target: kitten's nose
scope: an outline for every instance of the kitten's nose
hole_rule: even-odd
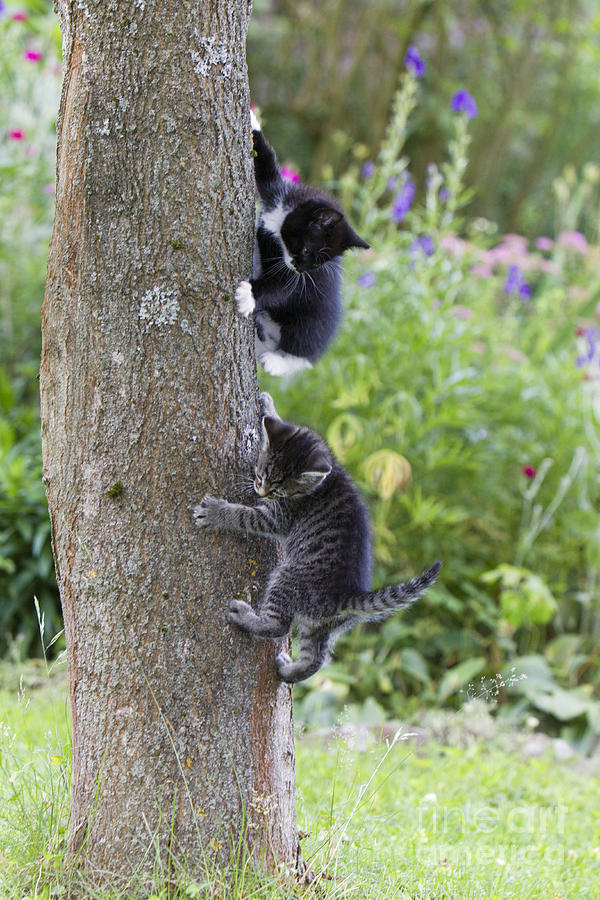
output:
[[[266,493],[264,483],[260,481],[256,478],[254,481],[254,487],[255,491],[259,496],[264,497]]]

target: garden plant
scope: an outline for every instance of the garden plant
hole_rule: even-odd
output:
[[[563,130],[549,188],[519,197],[526,180],[499,165],[496,185],[477,130],[492,104],[500,120],[502,108],[490,84],[478,85],[473,73],[491,37],[485,32],[462,67],[449,50],[445,58],[452,71],[443,81],[426,53],[427,41],[406,38],[394,83],[394,99],[375,147],[368,144],[362,103],[355,136],[339,128],[327,133],[336,158],[315,170],[301,141],[297,160],[288,149],[288,177],[321,177],[374,249],[345,261],[343,326],[335,343],[315,369],[286,379],[260,378],[286,417],[320,431],[360,486],[373,513],[377,585],[402,581],[438,557],[445,562],[439,582],[411,611],[376,628],[358,629],[339,643],[333,663],[295,690],[295,719],[310,730],[346,723],[379,725],[387,719],[416,722],[424,708],[460,709],[476,699],[511,729],[530,721],[585,754],[597,751],[600,739],[600,464],[600,236],[598,226],[600,171],[591,151],[569,162]],[[44,647],[60,662],[63,644],[40,454],[38,388],[40,313],[53,212],[55,128],[61,74],[59,28],[46,0],[0,1],[0,184],[0,656],[8,690],[0,696],[0,884],[7,897],[49,897],[65,894],[64,843],[68,823],[69,741],[63,681],[42,672],[40,699],[23,684],[15,706],[15,670]],[[587,897],[598,868],[598,824],[587,777],[543,758],[526,764],[511,749],[430,747],[418,754],[406,727],[389,746],[358,750],[335,742],[333,751],[301,740],[298,753],[299,824],[311,833],[304,848],[317,872],[336,872],[332,886],[319,876],[327,896],[375,897],[382,883],[391,896]],[[545,72],[556,54],[571,61],[569,86],[552,80],[553,95],[566,104],[575,83],[581,104],[594,94],[581,62],[593,57],[599,23],[593,18],[584,38],[576,16],[559,31],[557,4],[549,4],[538,24],[539,47],[529,61],[509,41],[521,34],[517,20],[501,51]],[[221,872],[204,872],[204,882],[180,872],[179,896],[283,896],[240,865],[235,886]],[[511,93],[496,155],[518,160],[527,127]],[[263,111],[265,127],[294,147],[281,112],[286,78]],[[547,828],[515,829],[511,809],[550,809]],[[264,49],[266,4],[258,3],[249,49]],[[541,106],[536,112],[538,162],[550,130]],[[433,109],[442,125],[434,140],[419,142]],[[165,867],[157,855],[156,897],[167,896]],[[306,126],[310,78],[295,111]],[[486,832],[477,816],[493,807],[494,827]],[[266,88],[256,72],[258,100]]]

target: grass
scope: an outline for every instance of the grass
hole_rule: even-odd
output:
[[[247,868],[234,874],[212,871],[200,882],[181,884],[174,896],[266,900],[307,896],[329,900],[348,898],[454,898],[501,898],[600,899],[600,816],[598,779],[581,772],[573,762],[558,762],[551,758],[526,759],[495,742],[476,742],[463,749],[431,742],[418,749],[404,734],[387,746],[367,740],[363,747],[352,745],[358,741],[308,734],[297,741],[297,807],[299,828],[308,834],[303,840],[303,851],[318,879],[310,889],[287,888],[255,879]],[[69,774],[68,723],[64,676],[47,677],[44,669],[27,664],[20,679],[8,664],[0,667],[0,900],[66,897],[63,851],[68,821]],[[153,900],[169,895],[157,885]],[[91,890],[77,896],[100,897]]]

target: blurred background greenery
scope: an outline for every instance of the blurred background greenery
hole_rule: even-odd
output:
[[[598,518],[600,429],[600,285],[598,132],[600,125],[600,12],[594,0],[415,2],[339,0],[255,0],[248,43],[251,93],[282,163],[340,196],[358,230],[375,248],[346,260],[344,324],[338,341],[314,370],[288,379],[260,378],[286,416],[320,430],[363,489],[374,517],[377,585],[404,579],[438,557],[445,561],[440,582],[410,613],[378,628],[352,632],[339,646],[336,661],[296,690],[298,718],[311,724],[330,724],[341,712],[362,722],[412,714],[422,705],[460,705],[468,696],[482,696],[503,715],[537,715],[545,726],[589,751],[600,737],[600,522]],[[33,597],[37,595],[49,638],[61,627],[41,474],[37,388],[41,305],[53,207],[55,122],[60,85],[60,34],[48,1],[0,2],[0,176],[0,653],[19,657],[40,651]]]

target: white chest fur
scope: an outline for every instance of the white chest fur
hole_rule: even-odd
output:
[[[284,206],[281,200],[272,210],[262,211],[261,222],[264,228],[269,231],[278,238],[281,239],[281,227],[287,215],[288,211]]]
[[[263,210],[260,221],[263,227],[273,235],[281,243],[283,260],[288,268],[296,272],[292,258],[281,236],[281,229],[284,221],[289,211],[285,206],[284,201],[280,201],[272,210]]]

